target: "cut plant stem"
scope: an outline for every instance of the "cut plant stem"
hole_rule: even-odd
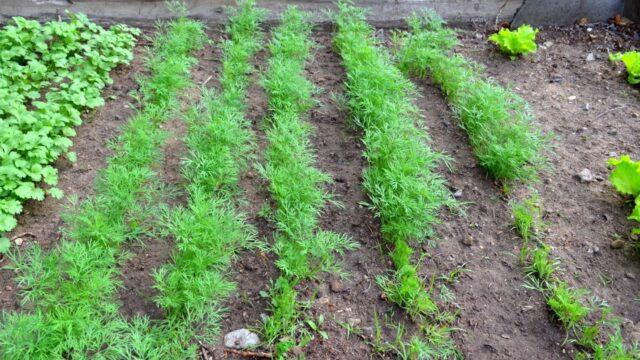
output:
[[[279,258],[276,263],[282,274],[271,287],[272,314],[264,324],[264,335],[269,343],[277,342],[276,351],[280,356],[303,340],[298,331],[300,308],[295,287],[302,280],[313,278],[320,272],[341,272],[335,254],[356,247],[346,236],[318,229],[318,218],[331,196],[324,187],[331,180],[328,175],[315,168],[315,159],[310,140],[311,128],[303,119],[314,104],[312,97],[315,88],[304,76],[305,64],[310,55],[310,50],[314,45],[309,38],[311,28],[306,14],[290,6],[282,16],[282,24],[274,30],[269,46],[271,54],[268,70],[262,82],[268,96],[271,114],[268,120],[267,131],[268,146],[265,153],[266,163],[259,171],[269,181],[269,190],[276,205],[274,217],[277,228],[273,250]]]
[[[177,98],[180,92],[191,85],[189,71],[196,60],[189,54],[203,43],[203,34],[201,24],[181,18],[160,27],[146,62],[152,75],[141,80],[141,109],[133,118],[119,137],[114,148],[115,153],[99,176],[96,185],[96,195],[64,215],[66,225],[62,242],[48,253],[36,246],[26,254],[14,254],[13,258],[23,303],[29,311],[4,314],[0,328],[1,357],[5,359],[78,358],[94,357],[121,358],[141,353],[137,339],[131,332],[144,327],[145,319],[134,319],[131,325],[118,314],[117,290],[120,285],[118,268],[123,256],[121,248],[124,243],[141,237],[151,231],[155,203],[161,196],[158,191],[161,185],[153,169],[161,158],[160,148],[167,135],[160,126],[172,113],[172,109],[179,108]]]
[[[456,207],[455,203],[441,176],[436,171],[436,167],[444,157],[428,147],[428,135],[421,127],[422,120],[419,111],[414,104],[415,88],[392,63],[389,56],[374,35],[374,30],[366,23],[363,10],[351,6],[345,2],[341,2],[336,20],[338,28],[334,43],[343,60],[347,75],[348,104],[355,122],[364,132],[365,156],[370,164],[363,174],[363,185],[370,199],[369,206],[380,219],[383,238],[393,247],[391,257],[396,269],[389,277],[378,277],[378,282],[389,299],[403,308],[416,320],[424,320],[438,316],[439,310],[418,273],[417,267],[411,264],[412,253],[411,242],[423,240],[433,234],[433,225],[439,221],[437,212],[444,207]],[[454,347],[448,337],[441,347],[448,348]]]

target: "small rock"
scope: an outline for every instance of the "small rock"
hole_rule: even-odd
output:
[[[595,58],[594,54],[590,52],[590,53],[587,54],[586,59],[587,62],[590,62],[595,60]]]
[[[553,46],[553,42],[551,41],[545,41],[543,44],[543,45],[545,48],[549,48],[549,47]]]
[[[589,111],[590,109],[590,105],[589,103],[585,103],[584,107],[583,105],[583,110],[585,111]]]
[[[609,153],[608,156],[611,157],[617,157],[618,153],[617,155],[617,152],[613,151]]]
[[[8,284],[5,288],[6,291],[11,291],[13,288],[9,285]]]
[[[330,288],[332,292],[337,293],[343,292],[347,290],[346,289],[345,285],[341,282],[335,279],[330,281]]]
[[[229,348],[238,349],[245,349],[249,347],[256,346],[260,341],[258,335],[246,329],[242,328],[229,333],[224,336],[224,343],[225,347]]]
[[[361,319],[357,318],[349,318],[347,321],[347,322],[351,327],[355,327],[361,324]]]
[[[625,246],[625,242],[624,241],[620,239],[615,239],[617,240],[613,240],[610,245],[612,249],[620,249],[624,247]]]
[[[505,339],[510,339],[510,336],[507,334],[501,334],[501,337]]]
[[[476,32],[474,35],[476,39],[482,39],[483,37],[484,36],[480,33]]]
[[[318,298],[315,303],[319,305],[325,305],[330,303],[330,299],[328,297],[324,296],[319,298]]]
[[[576,176],[581,182],[591,182],[595,180],[595,178],[594,176],[589,169],[584,168],[584,169],[579,172]]]
[[[636,276],[633,274],[628,272],[624,274],[625,277],[632,280],[635,280]]]
[[[617,130],[613,129],[611,129],[607,131],[607,134],[613,136],[617,135]]]
[[[14,240],[14,243],[18,246],[22,245],[24,241],[24,239],[20,237],[19,237]]]
[[[462,243],[467,246],[472,246],[474,242],[473,238],[472,236],[468,236],[463,239]]]
[[[571,97],[570,95],[567,99],[570,101],[573,101],[577,99],[577,96],[573,95]]]
[[[373,337],[374,331],[372,327],[363,327],[362,329],[363,335],[369,338]]]
[[[521,310],[523,312],[525,312],[533,309],[534,307],[531,305],[525,305],[527,306],[523,306]]]
[[[454,198],[460,199],[463,195],[463,191],[461,189],[457,189],[453,194]]]

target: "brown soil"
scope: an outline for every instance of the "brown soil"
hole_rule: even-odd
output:
[[[553,132],[558,138],[552,141],[556,152],[551,157],[553,171],[543,176],[538,188],[545,207],[545,219],[549,222],[546,238],[553,248],[553,255],[559,258],[565,270],[563,276],[573,285],[587,290],[613,307],[615,315],[621,316],[627,340],[638,340],[640,313],[635,300],[640,292],[640,284],[635,280],[640,274],[640,263],[637,252],[631,248],[631,241],[622,249],[613,249],[610,244],[618,236],[625,240],[634,224],[626,218],[632,209],[608,182],[607,158],[627,153],[634,159],[640,158],[640,146],[636,138],[640,127],[640,104],[637,90],[626,83],[625,78],[608,60],[608,52],[626,50],[639,45],[630,35],[616,32],[609,26],[599,25],[591,28],[575,26],[561,29],[546,29],[541,31],[539,43],[544,45],[536,54],[519,61],[508,61],[484,41],[486,37],[476,35],[475,30],[463,33],[463,53],[487,65],[487,74],[494,77],[503,85],[511,85],[513,89],[530,103],[538,125],[546,132]],[[596,176],[597,181],[582,184],[575,176],[586,167]],[[586,59],[593,53],[593,62]]]
[[[584,28],[543,29],[539,43],[550,41],[535,54],[517,61],[507,60],[485,41],[489,31],[482,28],[461,31],[461,53],[487,66],[486,72],[530,102],[538,126],[557,135],[551,168],[538,185],[548,223],[546,239],[563,265],[562,276],[573,285],[584,288],[606,301],[623,320],[626,339],[637,339],[640,333],[640,314],[635,301],[640,291],[640,262],[629,240],[623,250],[609,247],[616,234],[626,240],[633,224],[626,219],[632,208],[608,183],[606,162],[612,152],[639,158],[640,107],[637,92],[607,60],[607,50],[630,46],[628,38],[600,25],[589,31]],[[428,80],[415,80],[422,96],[417,102],[425,117],[434,150],[446,152],[455,160],[453,172],[441,167],[453,191],[462,190],[460,200],[468,203],[465,216],[444,212],[435,247],[422,246],[427,255],[419,267],[426,278],[463,268],[467,270],[450,286],[456,296],[452,306],[461,310],[454,339],[467,359],[572,359],[575,347],[561,344],[566,335],[537,292],[523,288],[525,280],[517,255],[521,241],[512,230],[509,207],[499,188],[478,166],[466,138],[439,91]],[[329,340],[323,341],[318,335],[303,351],[308,359],[363,359],[376,356],[368,343],[372,340],[374,312],[385,322],[400,322],[412,328],[402,311],[382,300],[374,278],[389,269],[387,251],[380,238],[378,220],[360,203],[367,200],[361,186],[361,174],[365,165],[359,133],[349,125],[348,112],[340,106],[345,76],[339,57],[331,48],[331,33],[319,29],[313,37],[321,45],[307,69],[309,78],[323,90],[315,97],[321,102],[308,117],[316,132],[312,142],[318,154],[317,166],[335,179],[330,189],[345,207],[328,206],[321,219],[321,228],[350,235],[362,247],[345,255],[344,264],[349,276],[346,280],[324,277],[301,288],[304,297],[312,301],[309,313],[316,318],[323,314]],[[106,96],[117,95],[79,127],[74,147],[79,162],[75,166],[59,161],[61,189],[82,199],[90,195],[95,174],[111,151],[105,146],[133,111],[127,107],[129,90],[136,87],[133,74],[142,71],[141,47],[132,66],[114,72],[115,84],[106,90]],[[258,327],[262,313],[268,313],[268,299],[261,294],[278,275],[273,256],[254,249],[241,253],[231,276],[239,284],[236,293],[226,304],[228,310],[221,325],[222,334],[243,327]],[[154,305],[151,272],[170,258],[172,240],[158,238],[128,248],[134,255],[123,267],[123,313],[162,317]],[[47,248],[56,243],[62,223],[59,214],[65,201],[48,200],[29,204],[13,234],[28,233],[24,246],[37,242]],[[245,200],[242,207],[264,242],[272,242],[273,224],[258,214],[264,206],[272,206],[266,185],[253,168],[241,180]],[[164,151],[163,178],[171,188],[181,188],[184,182],[178,170],[184,151],[182,125],[169,121],[167,129],[174,134]],[[256,163],[261,162],[265,144],[263,120],[267,113],[266,99],[255,73],[247,98],[247,111],[257,137]],[[195,83],[217,86],[220,50],[209,45],[199,56],[201,63],[194,73]],[[4,269],[0,273],[0,309],[17,309],[12,272]],[[602,179],[582,184],[574,176],[586,167]],[[363,331],[361,335],[348,336],[340,324],[350,322]],[[265,49],[258,54],[255,65],[264,68],[268,55]],[[221,343],[210,344],[216,358],[224,358]],[[392,341],[393,329],[386,329],[385,338]],[[211,39],[219,39],[219,30],[212,30]],[[587,53],[593,53],[595,61],[586,61]],[[179,195],[172,206],[185,202]]]

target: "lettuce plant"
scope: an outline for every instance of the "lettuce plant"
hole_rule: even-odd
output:
[[[610,55],[609,59],[614,62],[621,61],[624,63],[628,75],[627,80],[630,84],[634,85],[640,83],[640,52],[634,51],[623,53],[615,53]]]
[[[535,41],[538,30],[533,28],[529,25],[523,25],[514,31],[504,28],[489,37],[489,40],[497,45],[503,53],[507,54],[513,60],[519,55],[524,55],[536,52],[537,46]]]
[[[628,218],[640,222],[640,162],[633,162],[628,155],[624,155],[620,159],[612,158],[608,161],[609,165],[615,166],[615,167],[610,176],[610,180],[616,190],[622,194],[633,196],[635,199],[635,206],[631,214]],[[640,227],[638,227],[633,229],[633,233],[640,234]]]

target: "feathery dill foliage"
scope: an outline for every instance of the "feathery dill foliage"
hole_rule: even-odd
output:
[[[414,240],[421,240],[432,234],[432,226],[439,221],[437,212],[444,206],[455,207],[455,203],[445,185],[444,179],[436,173],[436,166],[443,156],[429,149],[427,132],[420,128],[421,117],[413,102],[416,95],[414,87],[392,63],[388,54],[375,38],[373,29],[365,22],[363,10],[341,2],[339,6],[340,11],[336,18],[338,29],[334,42],[343,60],[347,73],[347,91],[349,98],[349,105],[355,121],[364,131],[365,155],[370,165],[364,174],[364,186],[370,198],[370,206],[381,219],[383,237],[395,247],[391,255],[396,268],[393,278],[379,278],[379,282],[389,298],[404,308],[414,317],[436,314],[438,310],[411,260],[412,249],[409,244]]]
[[[67,225],[62,243],[48,253],[37,247],[25,254],[17,254],[13,258],[25,308],[33,308],[30,312],[4,314],[0,328],[1,357],[5,359],[35,359],[105,357],[117,358],[140,353],[136,348],[141,344],[130,333],[145,324],[143,319],[135,319],[131,328],[118,312],[117,289],[120,285],[118,267],[122,256],[120,248],[122,244],[150,230],[144,226],[150,222],[153,204],[159,196],[156,190],[160,185],[152,168],[161,158],[159,149],[166,136],[159,126],[177,106],[176,97],[179,91],[190,85],[189,70],[195,60],[188,54],[202,43],[202,27],[188,19],[180,19],[159,27],[159,35],[154,38],[147,63],[152,75],[141,80],[142,108],[127,125],[114,147],[115,154],[98,177],[95,196],[64,215]]]
[[[447,97],[452,108],[461,121],[463,127],[467,133],[480,164],[495,178],[504,182],[516,180],[526,182],[537,179],[537,173],[546,163],[546,159],[541,152],[545,144],[545,138],[531,123],[533,117],[527,103],[523,99],[512,92],[499,86],[495,82],[481,77],[480,66],[450,51],[458,42],[454,31],[444,27],[445,22],[434,12],[426,12],[422,18],[414,14],[408,21],[410,32],[401,34],[396,37],[398,66],[402,71],[423,76],[429,75],[442,90]]]
[[[172,256],[172,263],[164,266],[155,274],[156,286],[160,294],[155,301],[166,313],[170,323],[182,329],[181,334],[185,343],[196,335],[193,324],[207,325],[204,332],[208,335],[215,334],[219,329],[218,322],[222,302],[236,286],[225,275],[237,251],[251,243],[255,237],[255,230],[246,223],[245,216],[232,207],[240,172],[246,169],[248,155],[253,147],[251,130],[244,116],[245,105],[244,99],[252,68],[251,58],[260,48],[261,33],[259,25],[264,13],[255,8],[253,0],[240,3],[239,11],[232,13],[227,30],[230,39],[223,43],[223,56],[220,94],[203,89],[201,107],[193,110],[188,118],[188,133],[186,138],[189,154],[183,163],[185,176],[188,181],[188,207],[173,209],[166,222],[166,232],[176,238],[176,249]]]
[[[588,292],[582,289],[576,288],[559,278],[557,274],[561,268],[559,260],[555,259],[551,256],[551,247],[544,243],[538,228],[541,224],[542,211],[536,193],[521,202],[515,202],[511,203],[515,228],[523,239],[522,250],[520,254],[520,262],[528,264],[524,269],[528,279],[525,287],[539,291],[545,298],[548,305],[567,332],[567,341],[575,342],[591,354],[581,353],[577,358],[602,359],[637,359],[640,355],[635,345],[630,348],[626,347],[620,335],[618,320],[610,316],[612,309],[604,303],[597,304],[594,299],[586,299]],[[530,244],[533,238],[537,243]]]
[[[283,335],[294,335],[298,316],[296,301],[297,294],[294,287],[299,280],[311,278],[321,271],[341,271],[335,254],[357,247],[346,236],[317,229],[318,218],[324,206],[331,197],[325,190],[325,185],[331,180],[329,176],[314,167],[315,156],[310,143],[311,127],[303,121],[306,113],[314,104],[312,98],[315,88],[304,76],[304,67],[314,43],[309,39],[311,28],[306,14],[290,6],[282,16],[282,24],[274,30],[269,47],[272,56],[262,84],[268,95],[271,114],[267,131],[268,145],[265,156],[266,164],[259,171],[269,182],[269,190],[276,203],[275,219],[278,230],[273,248],[278,257],[277,264],[282,274],[272,287],[272,315],[265,324],[265,334],[268,341],[273,342]],[[281,343],[277,350],[280,354],[296,343]]]

